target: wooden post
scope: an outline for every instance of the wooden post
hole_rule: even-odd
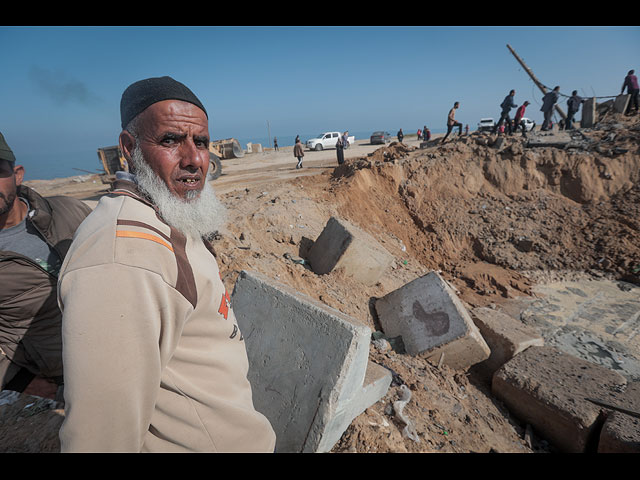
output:
[[[509,50],[524,69],[536,85],[541,90],[543,94],[547,94],[547,89],[535,76],[531,70],[524,62],[515,52],[511,46],[507,43],[507,47]],[[556,110],[565,121],[567,117],[563,110],[556,104],[555,107]]]

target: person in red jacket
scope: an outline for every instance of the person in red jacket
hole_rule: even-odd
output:
[[[526,131],[526,127],[522,119],[523,119],[526,108],[530,103],[526,101],[517,109],[514,121],[514,133],[517,132],[518,127],[522,127],[522,133],[523,137],[527,138]]]

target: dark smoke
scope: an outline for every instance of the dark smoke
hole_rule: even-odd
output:
[[[38,67],[32,67],[30,71],[30,76],[39,89],[56,103],[62,105],[72,103],[76,103],[84,105],[92,105],[100,101],[99,97],[90,91],[83,82],[75,79],[69,78],[62,74]]]

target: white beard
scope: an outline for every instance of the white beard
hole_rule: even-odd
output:
[[[189,192],[185,201],[171,193],[164,181],[154,172],[145,159],[140,148],[137,144],[132,154],[132,162],[138,186],[141,192],[147,195],[157,207],[162,218],[169,224],[191,238],[204,238],[209,239],[218,231],[224,227],[226,220],[226,208],[218,199],[210,182],[205,180],[203,189],[199,192]]]

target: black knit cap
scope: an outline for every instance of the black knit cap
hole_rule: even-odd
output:
[[[129,122],[148,107],[155,103],[166,100],[179,100],[194,104],[198,107],[208,116],[206,110],[200,101],[190,89],[183,84],[167,76],[144,79],[136,82],[130,85],[123,93],[120,104],[121,120],[121,125],[124,130]]]

